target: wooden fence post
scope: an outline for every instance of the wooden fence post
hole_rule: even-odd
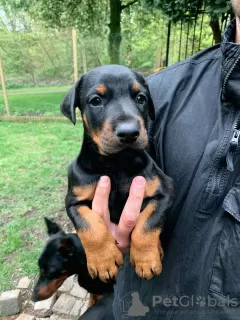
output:
[[[78,69],[77,52],[77,42],[76,29],[74,28],[72,28],[72,36],[73,52],[73,56],[74,72],[74,81],[76,82],[78,78]]]
[[[5,106],[7,115],[10,115],[10,111],[9,107],[7,94],[5,80],[3,70],[3,68],[1,56],[0,57],[0,76],[2,87],[4,99]]]

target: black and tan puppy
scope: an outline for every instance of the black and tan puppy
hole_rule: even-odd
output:
[[[116,245],[115,241],[100,216],[91,209],[92,202],[97,184],[101,176],[106,175],[111,178],[111,191],[109,201],[109,206],[111,221],[117,224],[128,196],[131,183],[134,177],[140,175],[145,177],[147,182],[142,210],[131,236],[130,260],[139,276],[149,279],[161,272],[161,259],[163,252],[161,247],[160,236],[166,214],[173,202],[173,181],[163,173],[146,151],[148,144],[147,125],[149,116],[154,121],[154,109],[146,81],[141,75],[123,66],[115,65],[109,65],[96,68],[80,78],[72,89],[68,92],[61,105],[61,112],[75,124],[76,120],[75,109],[80,108],[84,125],[84,135],[82,147],[79,155],[70,165],[68,175],[68,190],[66,198],[66,206],[67,212],[74,225],[86,252],[88,271],[93,278],[98,276],[103,282],[117,275],[118,270],[117,266],[123,263],[122,255]]]
[[[112,293],[114,281],[110,281],[107,283],[103,283],[99,278],[93,279],[91,278],[88,272],[86,261],[86,256],[82,245],[77,234],[69,233],[65,233],[60,226],[51,220],[45,218],[49,238],[39,258],[38,262],[40,273],[38,280],[33,289],[32,300],[36,302],[47,299],[52,296],[68,277],[75,274],[78,276],[78,281],[79,285],[87,290],[91,294],[89,306],[93,305],[97,301],[101,299],[105,295]]]

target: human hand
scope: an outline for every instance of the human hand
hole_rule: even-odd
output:
[[[100,179],[96,189],[94,198],[92,204],[92,210],[98,213],[103,219],[114,238],[116,239],[118,248],[119,248],[123,254],[129,250],[130,242],[130,235],[135,225],[141,210],[142,202],[144,198],[144,194],[146,182],[145,178],[138,176],[133,179],[129,192],[129,196],[125,205],[118,225],[115,224],[110,221],[110,215],[108,205],[109,196],[110,192],[111,184],[110,178],[107,176],[102,176]]]

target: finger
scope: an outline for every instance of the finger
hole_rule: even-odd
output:
[[[92,204],[92,210],[100,214],[100,215],[107,225],[109,225],[110,218],[109,216],[108,203],[110,191],[111,183],[110,178],[107,176],[102,176],[99,181],[97,186],[96,189]]]
[[[109,225],[109,229],[113,237],[116,239],[116,233],[117,225],[113,223],[110,221]]]
[[[118,242],[120,247],[129,247],[129,240],[130,234],[134,227],[141,210],[142,202],[144,198],[144,194],[146,183],[145,178],[139,176],[134,178],[130,189],[129,196],[122,213],[116,232],[116,238]]]

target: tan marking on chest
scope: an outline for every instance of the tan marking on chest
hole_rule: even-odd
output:
[[[94,196],[97,184],[97,181],[96,183],[88,185],[82,186],[77,186],[73,187],[73,192],[76,197],[78,201],[85,201],[87,200],[92,201]]]

